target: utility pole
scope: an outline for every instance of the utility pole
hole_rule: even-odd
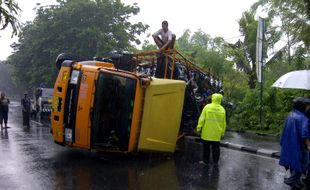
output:
[[[289,25],[288,28],[286,29],[288,29],[287,33],[287,37],[288,43],[287,41],[288,49],[288,62],[290,66],[291,63],[291,57],[290,52],[291,46],[290,39],[289,34],[290,36],[289,29]]]
[[[260,112],[259,116],[260,120],[260,125],[262,129],[263,125],[262,123],[263,108],[262,101],[263,103],[263,76],[264,58],[264,50],[263,52],[264,43],[265,23],[264,19],[260,17],[259,18],[257,30],[256,49],[256,64],[257,80],[259,84],[260,82]]]

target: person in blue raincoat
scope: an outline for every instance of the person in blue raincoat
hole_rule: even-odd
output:
[[[281,143],[280,141],[281,148],[279,164],[287,169],[290,169],[290,173],[291,173],[290,177],[284,179],[284,183],[294,188],[301,188],[302,186],[300,180],[301,176],[306,170],[308,163],[308,152],[310,149],[310,139],[309,120],[304,113],[306,106],[305,102],[305,98],[299,97],[294,99],[293,104],[293,110],[289,114],[286,120],[285,124],[281,138]]]
[[[310,185],[310,152],[308,152],[309,161],[308,164],[306,174],[305,180],[304,178],[303,181],[306,185],[306,187],[307,185],[309,189]],[[305,111],[304,113],[309,120],[308,128],[310,129],[310,97],[305,101],[306,105]]]

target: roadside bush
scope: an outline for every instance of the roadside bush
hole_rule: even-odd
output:
[[[250,130],[253,131],[258,131],[278,135],[281,133],[283,126],[285,120],[292,107],[292,100],[297,96],[305,96],[304,91],[300,90],[278,89],[271,87],[271,84],[266,84],[263,91],[262,114],[262,126],[260,123],[260,88],[253,89],[249,89],[246,91],[244,99],[237,104],[236,108],[229,119],[229,128],[240,131]]]

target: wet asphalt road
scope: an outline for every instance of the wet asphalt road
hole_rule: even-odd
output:
[[[251,133],[239,133],[228,131],[225,134],[224,138],[221,140],[225,142],[225,141],[246,146],[258,148],[262,148],[271,150],[280,151],[280,142],[279,138],[271,136],[264,136]]]
[[[50,133],[50,129],[48,125],[38,125],[32,122],[30,128],[22,126],[20,105],[16,102],[11,103],[9,117],[9,129],[1,131],[0,142],[0,189],[20,189],[25,190],[48,189],[136,189],[173,189],[204,189],[208,190],[219,189],[224,190],[273,189],[275,190],[290,189],[282,182],[286,172],[282,168],[278,166],[278,160],[276,159],[259,156],[225,148],[221,148],[221,157],[219,166],[204,166],[200,164],[195,160],[191,160],[191,156],[186,154],[186,150],[175,155],[169,154],[163,154],[147,153],[129,156],[111,155],[102,154],[76,149],[67,148],[54,144]]]

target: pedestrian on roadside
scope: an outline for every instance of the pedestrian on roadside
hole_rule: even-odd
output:
[[[3,121],[2,108],[1,104],[0,107],[0,121]],[[2,122],[0,124],[1,130],[2,132],[3,127],[3,123]],[[1,97],[1,92],[0,95]]]
[[[305,98],[301,97],[298,97],[293,100],[293,110],[289,114],[285,122],[284,128],[282,134],[280,143],[281,147],[280,157],[279,164],[285,168],[290,170],[290,177],[284,179],[284,183],[294,188],[299,189],[303,186],[300,180],[302,174],[306,171],[309,159],[310,141],[309,119],[304,114],[306,107]]]
[[[22,108],[23,122],[23,126],[28,126],[29,128],[30,124],[30,119],[31,105],[31,101],[29,97],[28,98],[28,93],[25,92],[24,94],[24,98],[21,101]]]
[[[214,93],[212,96],[212,102],[204,107],[199,119],[197,127],[197,132],[201,134],[201,138],[203,142],[203,161],[200,161],[200,163],[205,164],[209,164],[210,150],[212,149],[213,164],[217,165],[220,157],[220,140],[224,135],[226,128],[226,113],[225,109],[221,106],[222,98],[223,98],[222,94]]]
[[[302,180],[307,187],[309,188],[310,186],[310,153],[308,150],[308,156],[309,160],[308,161],[308,165],[306,171],[306,177]],[[305,99],[304,103],[306,104],[305,106],[305,110],[304,112],[305,116],[309,119],[308,126],[309,131],[310,129],[310,98],[306,98],[308,99]]]
[[[7,98],[5,93],[3,92],[1,92],[0,97],[0,111],[1,113],[0,120],[1,130],[3,126],[3,122],[4,124],[4,128],[8,128],[7,124],[8,120],[8,116],[10,100]]]

